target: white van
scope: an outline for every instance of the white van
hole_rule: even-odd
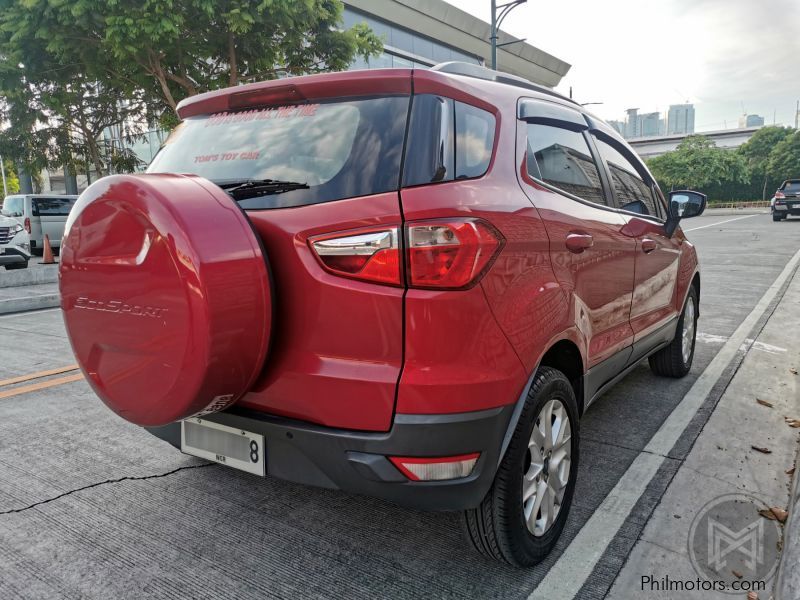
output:
[[[18,194],[5,197],[2,207],[2,215],[16,218],[29,234],[31,250],[34,254],[41,255],[44,247],[43,238],[46,233],[54,251],[59,251],[67,217],[78,196],[62,194]]]

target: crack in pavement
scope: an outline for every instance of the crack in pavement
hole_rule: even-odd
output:
[[[143,476],[126,476],[121,478],[102,481],[65,492],[57,496],[40,501],[29,505],[22,508],[0,511],[0,516],[24,512],[42,505],[47,504],[79,492],[108,484],[112,484],[127,481],[138,481],[162,478],[166,477],[181,471],[202,468],[212,466],[217,466],[217,463],[208,462],[203,464],[184,466],[165,473]]]

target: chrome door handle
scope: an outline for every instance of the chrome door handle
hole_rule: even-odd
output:
[[[590,234],[580,233],[571,233],[567,235],[565,243],[568,250],[574,253],[581,253],[585,250],[593,246],[593,238]]]
[[[644,238],[641,243],[642,250],[646,253],[650,253],[658,248],[658,242],[654,240],[648,238]]]

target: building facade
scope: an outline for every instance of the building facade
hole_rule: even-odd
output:
[[[763,127],[765,123],[764,117],[759,115],[753,114],[743,114],[739,119],[739,128],[758,127]]]
[[[688,103],[684,104],[670,105],[667,120],[667,135],[693,134],[695,130],[695,110],[693,104]]]

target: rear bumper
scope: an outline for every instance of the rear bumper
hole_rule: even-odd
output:
[[[441,415],[396,415],[392,429],[385,433],[369,433],[327,428],[235,408],[203,418],[207,420],[263,435],[265,439],[268,475],[294,482],[378,497],[409,507],[433,510],[460,510],[477,506],[491,487],[514,407],[510,405],[476,412]],[[471,476],[455,480],[431,482],[410,481],[385,457],[390,456],[409,456],[432,457],[466,454],[481,452]],[[148,428],[151,433],[180,448],[180,423],[173,423],[164,427]]]
[[[800,215],[800,203],[799,203],[789,207],[786,205],[781,205],[775,204],[772,209],[777,213],[781,214],[796,215]]]

